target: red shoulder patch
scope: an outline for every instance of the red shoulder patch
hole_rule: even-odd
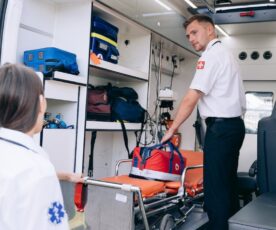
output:
[[[204,69],[205,63],[205,61],[199,61],[198,60],[196,69]]]

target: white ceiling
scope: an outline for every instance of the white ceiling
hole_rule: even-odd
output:
[[[171,31],[173,28],[179,30],[183,29],[182,25],[183,25],[184,18],[189,18],[192,14],[188,10],[188,4],[183,0],[159,0],[173,9],[168,14],[168,10],[157,4],[155,0],[102,0],[102,2],[122,12],[126,15],[135,19],[158,32],[158,29],[162,33],[164,30]],[[220,25],[229,35],[260,34],[258,33],[266,34],[276,34],[276,21],[272,22],[251,23],[241,24],[234,24]],[[263,0],[259,1],[253,0],[232,0],[232,4],[246,4],[269,3],[269,0]],[[190,0],[198,6],[209,4],[209,6],[213,6],[215,0]]]
[[[235,24],[219,25],[230,35],[237,35],[258,34],[276,34],[276,21],[273,21],[269,22],[247,23],[239,24]],[[261,4],[270,3],[269,0],[231,0],[233,5],[234,4],[244,4],[248,5],[253,4]],[[214,4],[215,0],[191,0],[195,5],[200,6],[206,6],[206,1],[208,5],[209,6],[214,6]],[[185,5],[185,8],[181,8],[180,12],[184,15],[187,14],[187,9],[188,5],[183,1],[185,0],[171,0],[170,2],[176,6],[180,4]]]

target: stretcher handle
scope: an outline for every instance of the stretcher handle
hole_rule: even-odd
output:
[[[184,195],[186,191],[186,189],[184,185],[185,179],[186,179],[186,175],[187,171],[195,169],[202,168],[205,166],[201,164],[197,165],[195,165],[189,166],[185,168],[184,169],[181,176],[181,182],[182,186],[180,186],[178,191],[178,195]]]
[[[122,160],[118,160],[116,163],[115,168],[115,176],[118,176],[119,172],[119,168],[122,163],[130,163],[131,165],[132,159],[120,159]]]

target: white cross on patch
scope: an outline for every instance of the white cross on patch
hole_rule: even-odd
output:
[[[197,64],[197,69],[204,69],[205,63],[205,61],[198,61]]]

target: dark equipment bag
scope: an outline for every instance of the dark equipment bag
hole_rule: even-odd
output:
[[[136,100],[127,100],[120,97],[118,98],[113,99],[112,104],[112,108],[111,117],[113,121],[121,120],[124,121],[128,122],[139,123],[144,122],[145,112],[145,111],[141,106]]]
[[[90,120],[107,121],[111,121],[111,106],[109,96],[109,92],[111,85],[112,84],[107,84],[109,85],[95,87],[91,85],[89,85],[87,96],[87,119]]]

